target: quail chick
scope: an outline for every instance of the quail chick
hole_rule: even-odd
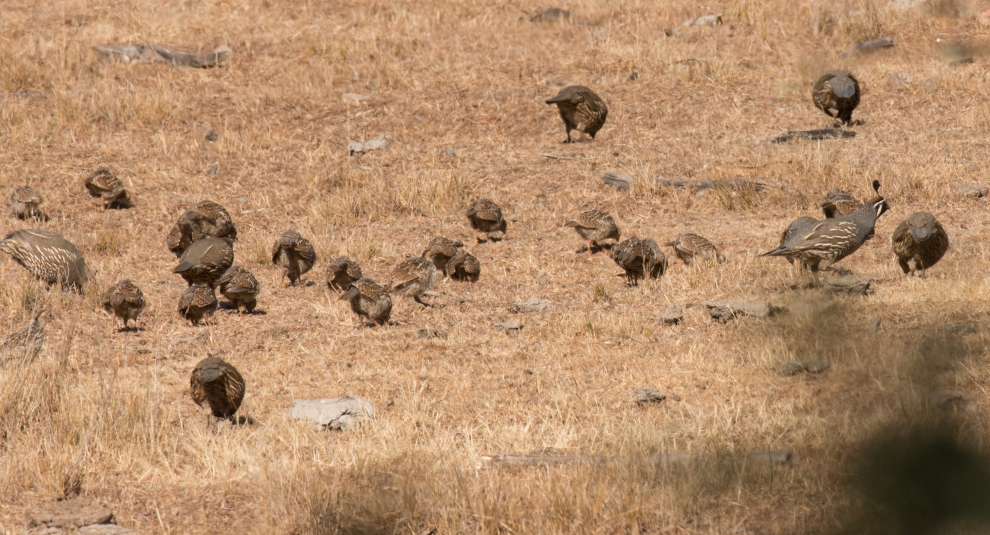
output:
[[[681,259],[686,265],[690,265],[697,260],[714,264],[715,262],[722,263],[725,261],[725,257],[719,252],[711,241],[694,233],[683,233],[673,241],[666,244],[673,248],[677,257]]]
[[[227,239],[232,242],[237,239],[237,231],[228,212],[220,205],[212,201],[206,200],[196,204],[183,214],[167,235],[166,242],[168,249],[179,258],[192,243],[210,237]]]
[[[337,291],[345,291],[350,288],[351,284],[355,281],[362,278],[362,273],[359,264],[346,256],[340,256],[332,262],[326,271],[326,282],[329,289]]]
[[[853,111],[858,105],[860,101],[860,87],[856,78],[848,72],[840,70],[834,70],[820,77],[813,87],[812,94],[814,105],[830,116],[837,119],[841,125],[848,125],[852,122],[851,117]]]
[[[242,306],[247,313],[252,313],[257,305],[256,297],[260,291],[260,284],[250,271],[240,266],[230,266],[217,282],[219,286],[221,294],[229,300],[236,311],[240,311]]]
[[[30,218],[35,219],[45,219],[44,213],[40,210],[40,206],[43,202],[41,195],[33,188],[29,186],[22,186],[14,189],[10,196],[9,203],[11,209],[14,216],[22,220]]]
[[[0,342],[0,347],[13,352],[13,356],[19,356],[22,363],[27,363],[37,357],[43,346],[45,339],[45,328],[52,318],[48,309],[36,309],[33,314],[32,319]]]
[[[640,279],[651,278],[656,279],[663,275],[667,267],[667,261],[665,256],[660,250],[655,241],[651,239],[640,239],[636,237],[632,237],[617,244],[611,251],[610,256],[618,266],[624,269],[628,284],[635,287]]]
[[[487,239],[494,241],[503,239],[507,226],[500,207],[492,201],[484,197],[480,197],[474,201],[467,211],[467,216],[474,231],[475,239],[477,243],[481,243],[482,239],[479,239],[479,232],[485,234]]]
[[[196,365],[191,375],[190,382],[190,393],[194,402],[201,407],[206,404],[210,407],[212,417],[229,420],[237,424],[233,417],[242,403],[245,393],[245,381],[236,368],[224,360],[217,357],[209,356]]]
[[[74,245],[55,232],[31,229],[21,229],[8,234],[0,243],[0,251],[9,255],[18,263],[24,267],[36,277],[50,285],[61,284],[63,288],[68,288],[80,290],[88,280],[89,271],[82,255]]]
[[[92,197],[99,197],[103,199],[103,210],[117,208],[126,208],[130,206],[130,202],[126,191],[123,184],[114,173],[105,168],[101,168],[85,179],[85,186]]]
[[[554,97],[546,101],[546,104],[556,104],[561,117],[564,121],[567,138],[566,143],[572,142],[571,131],[575,130],[587,134],[593,139],[604,124],[608,114],[608,110],[603,100],[591,90],[583,86],[568,86],[563,89]]]
[[[923,275],[927,269],[937,263],[944,255],[949,247],[949,240],[946,231],[933,215],[925,212],[916,212],[898,225],[892,236],[892,247],[898,259],[899,265],[906,275]]]
[[[452,240],[439,236],[433,238],[428,244],[423,256],[428,257],[434,264],[438,272],[446,274],[446,266],[449,260],[457,254],[459,248],[464,245],[458,240]]]
[[[310,241],[304,238],[297,231],[289,230],[284,233],[275,244],[272,250],[272,263],[284,268],[284,276],[288,276],[291,285],[295,285],[301,275],[311,270],[316,261],[316,254]]]
[[[379,326],[388,322],[392,308],[392,302],[386,288],[367,278],[362,278],[353,282],[347,291],[342,294],[339,299],[349,301],[352,309],[359,317],[369,319]]]
[[[397,265],[392,272],[389,293],[400,295],[396,306],[400,305],[404,298],[410,296],[419,303],[425,306],[431,306],[420,298],[423,293],[429,290],[435,285],[437,272],[435,265],[427,257],[422,256],[418,257],[408,257]]]
[[[847,215],[858,209],[863,204],[851,194],[837,188],[833,188],[826,196],[820,206],[826,218],[830,218],[842,215]]]
[[[203,284],[212,288],[216,286],[218,279],[233,265],[234,253],[231,243],[225,239],[215,238],[206,238],[196,242],[189,246],[180,258],[180,263],[172,272],[179,274],[189,284]]]
[[[620,238],[620,231],[615,222],[609,214],[599,210],[588,210],[579,213],[574,219],[566,223],[565,226],[574,228],[582,238],[588,241],[588,255],[591,255],[594,247],[604,240],[609,239],[615,239],[617,243]]]
[[[476,282],[480,278],[481,268],[480,263],[476,257],[462,249],[458,249],[455,255],[445,264],[446,275],[450,278],[457,281]]]
[[[120,281],[106,292],[102,298],[102,306],[107,312],[112,313],[115,318],[121,318],[124,323],[124,330],[127,330],[129,320],[136,320],[138,316],[146,306],[146,300],[141,290],[128,279],[125,279]]]
[[[206,318],[212,317],[218,307],[218,302],[212,287],[204,284],[193,284],[188,287],[186,291],[180,299],[178,309],[180,314],[193,325],[197,325]]]

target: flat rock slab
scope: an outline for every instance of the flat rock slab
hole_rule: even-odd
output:
[[[136,535],[136,531],[132,529],[119,526],[112,524],[99,524],[95,525],[91,525],[80,528],[77,535]]]
[[[367,398],[351,395],[343,397],[302,400],[295,400],[294,404],[290,411],[290,416],[295,419],[305,420],[314,424],[320,429],[343,430],[349,429],[363,421],[374,417],[374,411],[372,403]]]
[[[952,187],[952,192],[958,195],[973,198],[978,198],[987,197],[990,192],[990,187],[985,185],[969,184],[963,184]]]
[[[830,364],[823,361],[794,361],[785,363],[779,366],[777,370],[778,375],[785,376],[792,376],[801,373],[818,374],[830,369]]]
[[[434,328],[430,326],[426,326],[417,330],[417,333],[420,338],[436,338],[447,339],[449,335],[447,331],[441,331]]]
[[[508,307],[509,312],[514,313],[525,313],[540,312],[553,309],[554,307],[551,301],[535,296],[531,296],[529,299],[519,302],[513,304]]]
[[[779,311],[776,307],[772,307],[768,301],[749,302],[725,301],[720,301],[707,304],[707,309],[710,316],[714,319],[721,322],[726,322],[740,316],[759,318],[765,318],[770,316]]]
[[[823,289],[827,292],[836,294],[865,295],[871,291],[872,278],[867,276],[862,277],[858,277],[851,275],[826,279],[823,283]]]
[[[701,190],[712,189],[753,191],[760,192],[771,189],[770,185],[764,182],[741,178],[734,178],[710,180],[675,180],[658,177],[655,181],[655,186],[666,187],[670,187],[676,189],[686,189]]]
[[[604,173],[602,179],[605,184],[612,186],[620,190],[629,190],[633,189],[636,180],[631,176],[609,171]]]
[[[880,50],[892,48],[895,44],[892,38],[886,37],[868,41],[855,45],[854,47],[840,55],[840,57],[847,57],[853,54],[865,54],[875,52]]]
[[[664,393],[652,388],[645,387],[636,389],[633,394],[633,401],[636,403],[641,405],[651,403],[658,403],[667,399],[667,395]]]
[[[712,14],[699,17],[695,19],[690,19],[685,21],[681,26],[716,26],[722,24],[722,13]]]
[[[384,134],[380,134],[380,135],[370,140],[363,142],[352,140],[348,141],[348,152],[350,156],[358,155],[377,150],[383,150],[389,148],[389,143],[386,139]]]
[[[537,14],[531,18],[531,22],[552,22],[560,20],[566,20],[570,18],[572,12],[557,8],[551,8]]]
[[[785,134],[780,135],[772,139],[770,143],[782,143],[791,141],[795,139],[821,140],[830,139],[838,139],[851,138],[855,137],[856,133],[851,131],[834,128],[828,128],[826,129],[820,129],[804,131],[790,131]]]
[[[969,401],[966,397],[961,394],[956,393],[934,394],[929,399],[929,407],[945,410],[949,410],[966,406]]]
[[[661,316],[659,316],[659,320],[664,324],[672,325],[673,324],[678,324],[682,322],[684,318],[684,313],[682,308],[675,304],[670,304]]]
[[[165,62],[175,66],[183,66],[197,68],[207,68],[220,67],[226,65],[228,61],[228,55],[232,50],[224,45],[211,52],[205,53],[192,53],[175,51],[159,45],[146,43],[141,45],[117,46],[101,45],[93,47],[99,59],[103,60],[114,59],[119,59],[125,62],[141,63],[146,62]]]
[[[505,322],[495,323],[491,326],[497,330],[511,331],[520,330],[524,327],[521,323],[513,321],[507,321]]]
[[[113,512],[108,508],[91,499],[83,498],[77,498],[69,500],[49,503],[38,506],[28,513],[29,526],[34,527],[38,526],[59,527],[80,527],[95,524],[104,524],[113,521]]]

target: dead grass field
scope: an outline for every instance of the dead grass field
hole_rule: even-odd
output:
[[[361,2],[6,0],[0,10],[0,193],[27,182],[42,192],[51,228],[77,244],[98,275],[83,296],[46,290],[11,261],[0,261],[0,335],[26,321],[36,300],[55,312],[45,349],[33,364],[0,370],[0,533],[21,533],[32,505],[57,499],[78,480],[83,493],[112,505],[120,524],[145,533],[472,533],[791,533],[836,531],[858,502],[846,485],[861,440],[888,426],[938,418],[925,402],[930,393],[959,392],[971,401],[956,416],[966,441],[984,448],[988,419],[988,222],[986,201],[955,197],[952,185],[987,182],[990,95],[979,4],[925,3],[901,12],[881,1],[795,2],[760,0],[734,2],[568,1],[570,21],[540,25],[528,20],[550,4],[494,1]],[[449,306],[425,309],[407,299],[387,328],[355,329],[351,311],[321,282],[324,268],[337,254],[348,254],[381,283],[401,257],[419,253],[433,235],[471,240],[464,209],[477,194],[499,201],[509,221],[506,241],[467,246],[483,263],[477,284],[446,282],[437,289]],[[834,186],[866,199],[876,178],[893,210],[878,222],[877,237],[840,266],[877,279],[870,297],[829,299],[816,291],[790,289],[800,275],[782,260],[760,258],[794,217],[817,214],[818,200]],[[253,271],[263,285],[256,316],[218,312],[215,326],[189,327],[174,310],[185,287],[163,242],[168,229],[188,206],[206,198],[228,207],[239,230],[235,261]],[[729,259],[717,268],[673,268],[662,280],[630,289],[606,254],[579,256],[580,238],[562,223],[590,206],[610,211],[624,233],[666,242],[688,229],[711,238]],[[822,128],[831,121],[811,104],[810,87],[820,73],[835,66],[852,69],[865,88],[854,139],[772,145],[767,140],[790,129]],[[209,351],[231,361],[247,379],[244,413],[258,421],[253,427],[212,426],[187,394],[189,372]],[[933,212],[948,229],[953,248],[924,280],[901,276],[888,236],[900,221],[919,209]],[[720,452],[793,449],[801,462],[767,477],[709,466],[676,474],[637,459],[658,452]],[[374,423],[345,433],[320,433],[287,417],[293,399],[347,395],[371,398],[378,413]],[[190,51],[233,48],[228,68],[209,70],[97,61],[91,46],[150,42]],[[543,101],[570,83],[588,85],[606,99],[610,117],[594,142],[565,145],[561,120]],[[265,255],[277,236],[292,227],[314,242],[320,259],[301,287],[285,288]],[[98,305],[100,293],[124,276],[141,286],[149,302],[137,333],[116,333]],[[818,303],[809,314],[716,324],[702,304],[723,298]],[[478,467],[482,454],[547,450],[626,457],[617,464],[519,468]],[[655,178],[754,177],[780,186],[765,194],[695,193],[649,187]],[[134,209],[102,211],[81,185],[84,177],[101,165],[114,169],[132,192]],[[514,316],[525,328],[511,335],[490,328],[510,317],[506,306],[534,295],[554,301],[555,311]],[[795,358],[829,360],[833,368],[819,376],[778,377],[776,365]],[[897,47],[868,56],[837,57],[853,43],[890,35]],[[392,144],[389,150],[350,158],[345,144],[383,133]],[[633,389],[651,386],[681,398],[645,408],[631,402]],[[977,53],[973,64],[949,67],[944,41],[967,42]],[[688,18],[723,12],[724,25],[663,34]],[[600,182],[606,169],[637,177],[634,193],[616,192]],[[667,328],[654,319],[672,302],[686,307],[686,324]],[[943,324],[969,321],[978,332],[945,338]],[[420,339],[416,329],[428,325],[451,333],[447,339]],[[31,225],[3,215],[3,232]],[[866,330],[875,315],[883,320],[880,334]],[[362,103],[342,99],[343,92],[368,95]]]

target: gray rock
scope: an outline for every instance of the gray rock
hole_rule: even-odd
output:
[[[780,310],[775,307],[771,307],[769,301],[749,302],[721,301],[707,304],[708,313],[714,319],[721,322],[725,322],[740,316],[744,316],[758,318],[763,318],[771,316]]]
[[[389,143],[386,139],[384,134],[380,134],[380,135],[368,141],[362,142],[352,140],[348,142],[348,151],[350,156],[363,154],[375,150],[383,150],[389,148]]]
[[[572,12],[557,8],[550,8],[532,17],[530,22],[554,22],[562,19],[566,20],[570,18]]]
[[[826,292],[833,293],[841,293],[853,295],[865,295],[870,292],[870,288],[872,283],[872,278],[867,276],[862,277],[858,277],[851,275],[837,277],[826,279],[823,284],[823,288]]]
[[[119,526],[112,524],[99,524],[82,527],[78,532],[78,535],[136,535],[136,531],[132,529]]]
[[[633,177],[609,171],[608,171],[603,174],[602,180],[606,184],[612,186],[620,190],[632,190],[635,182]]]
[[[663,314],[659,318],[663,324],[677,324],[682,322],[684,318],[684,313],[682,308],[675,304],[670,304]]]
[[[840,55],[840,57],[847,57],[853,54],[866,54],[878,51],[884,49],[888,49],[894,47],[894,42],[892,38],[886,37],[861,43]]]
[[[342,96],[344,100],[352,101],[355,102],[359,102],[370,99],[370,97],[361,94],[351,93],[344,93]]]
[[[26,530],[23,535],[67,535],[67,532],[61,528],[41,526]]]
[[[952,192],[958,195],[974,198],[980,198],[988,196],[990,193],[990,187],[985,185],[969,184],[963,184],[952,187]]]
[[[521,330],[524,326],[520,323],[515,321],[507,321],[493,324],[492,327],[498,330],[510,331],[517,330]]]
[[[55,527],[80,527],[92,524],[102,524],[112,522],[114,513],[108,508],[91,499],[85,498],[76,498],[59,502],[54,502],[41,505],[30,511],[28,517],[30,527],[42,526]]]
[[[878,316],[871,319],[869,323],[869,331],[874,334],[879,332],[881,328],[882,318]]]
[[[968,404],[969,400],[961,394],[955,393],[945,393],[933,395],[929,398],[929,407],[944,410],[949,410],[962,407]]]
[[[652,388],[645,387],[636,389],[633,394],[633,399],[637,404],[656,403],[662,402],[667,398],[666,394]]]
[[[682,25],[685,26],[716,26],[722,24],[722,13],[712,14],[699,17],[700,18],[686,20]]]
[[[215,163],[208,169],[208,170],[206,174],[207,177],[211,177],[215,176],[219,169],[219,165]]]
[[[536,296],[532,296],[525,301],[517,302],[508,307],[509,312],[514,313],[522,313],[541,312],[547,310],[551,310],[554,308],[552,302],[546,299],[540,298]]]
[[[304,400],[295,400],[294,404],[290,411],[290,416],[295,419],[305,420],[314,424],[320,429],[343,430],[349,429],[365,420],[374,417],[374,410],[370,400],[359,396],[350,395],[340,398],[328,398]]]
[[[777,370],[778,375],[785,376],[791,376],[800,373],[805,373],[816,374],[824,372],[830,368],[830,364],[823,361],[792,361],[780,365]]]
[[[417,333],[420,338],[435,338],[448,339],[448,332],[444,331],[440,331],[436,329],[431,326],[428,326],[418,329]]]
[[[946,324],[944,328],[948,333],[959,335],[971,334],[975,334],[977,331],[976,327],[971,323],[965,322]]]

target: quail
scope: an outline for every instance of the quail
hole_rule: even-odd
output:
[[[272,250],[272,263],[284,268],[283,277],[288,276],[291,285],[295,285],[301,275],[311,270],[316,261],[316,255],[312,243],[293,230],[288,230],[276,242]]]
[[[123,184],[114,173],[105,168],[100,168],[85,179],[85,186],[92,197],[102,197],[103,209],[126,208],[130,206],[130,202],[126,191]]]
[[[212,201],[206,200],[196,204],[183,214],[167,235],[166,242],[168,249],[179,258],[192,243],[208,237],[225,238],[231,241],[235,241],[237,237],[237,231],[228,212],[220,205]]]
[[[795,219],[783,232],[780,241],[780,245],[783,246],[793,235],[800,233],[808,234],[820,221],[814,218],[805,216]],[[785,257],[789,263],[793,265],[794,261],[793,257]]]
[[[234,366],[220,358],[212,356],[202,359],[195,367],[190,377],[190,391],[193,401],[200,407],[207,403],[213,417],[230,420],[235,423],[233,416],[240,407],[245,394],[245,380]]]
[[[632,237],[617,244],[611,251],[610,256],[617,265],[624,269],[628,284],[632,286],[638,285],[639,280],[647,278],[657,279],[664,273],[667,267],[667,261],[665,256],[660,250],[656,242],[651,239],[643,239]]]
[[[36,277],[51,285],[61,284],[63,288],[81,289],[88,280],[89,271],[82,255],[74,245],[55,232],[31,229],[21,229],[8,234],[0,243],[0,251],[9,255]]]
[[[21,352],[21,362],[28,362],[34,359],[41,352],[45,339],[45,328],[51,319],[50,311],[44,308],[35,310],[32,319],[6,338],[0,341],[0,348]]]
[[[572,142],[571,131],[575,130],[587,134],[593,139],[604,124],[608,114],[608,110],[603,100],[591,90],[583,86],[568,86],[563,89],[554,97],[546,101],[546,104],[556,104],[564,122],[567,136],[566,144]]]
[[[43,202],[41,195],[33,188],[29,186],[22,186],[14,189],[9,199],[9,204],[14,216],[21,220],[30,218],[37,219],[44,219],[44,214],[40,211],[40,206]]]
[[[326,282],[329,289],[337,291],[346,291],[354,281],[362,278],[362,273],[359,264],[346,256],[340,256],[329,265],[326,271]]]
[[[710,263],[723,263],[725,259],[724,255],[718,252],[713,243],[709,240],[694,233],[684,233],[679,236],[673,241],[666,244],[674,249],[675,254],[687,265],[691,265],[694,261],[699,260]]]
[[[433,262],[423,255],[419,257],[408,257],[402,261],[393,269],[389,286],[389,293],[399,295],[399,301],[395,304],[399,306],[406,296],[411,296],[419,303],[425,306],[430,306],[420,298],[423,293],[431,289],[436,283],[437,270]]]
[[[610,215],[600,210],[588,210],[579,213],[574,219],[565,224],[566,227],[571,227],[575,229],[581,237],[588,241],[588,252],[589,256],[592,254],[594,246],[598,245],[601,241],[608,239],[615,239],[617,243],[620,238],[620,231]]]
[[[819,269],[826,268],[858,250],[873,233],[877,219],[889,210],[889,206],[883,197],[879,195],[879,181],[874,181],[873,186],[878,195],[850,214],[821,221],[809,231],[794,233],[786,243],[761,256],[782,256],[796,259],[811,270],[817,283]]]
[[[189,246],[181,256],[179,265],[174,268],[173,273],[179,274],[189,284],[203,284],[213,288],[226,270],[230,268],[233,263],[234,257],[233,247],[228,240],[219,238],[206,238],[198,241]]]
[[[474,231],[475,239],[477,243],[481,243],[479,236],[479,232],[486,234],[486,238],[494,241],[501,240],[504,236],[507,226],[500,207],[492,201],[484,197],[480,197],[473,202],[467,212],[467,216]]]
[[[456,255],[459,248],[464,245],[458,240],[452,240],[439,236],[433,238],[428,244],[423,256],[428,256],[434,264],[438,272],[446,275],[446,268],[448,261]]]
[[[456,281],[475,282],[480,278],[481,268],[480,263],[475,256],[462,249],[458,249],[455,255],[445,265],[445,272],[448,277]]]
[[[260,290],[260,284],[250,271],[240,266],[235,265],[226,270],[217,282],[219,286],[221,294],[229,300],[236,311],[240,311],[242,306],[247,313],[253,312],[257,304],[256,298]]]
[[[949,241],[946,231],[933,215],[925,212],[916,212],[898,225],[892,236],[892,247],[898,259],[898,263],[905,274],[924,274],[925,270],[938,262],[949,248]],[[913,267],[909,264],[913,260]]]
[[[178,309],[179,313],[193,325],[197,325],[207,317],[212,317],[218,307],[218,303],[213,288],[207,285],[201,284],[192,284],[187,289],[180,299]]]
[[[341,295],[339,299],[349,301],[352,309],[359,317],[368,319],[379,325],[386,323],[389,319],[392,307],[391,299],[386,288],[367,278],[362,278],[353,282],[345,293]]]
[[[131,320],[136,320],[138,316],[146,306],[146,300],[141,290],[128,279],[125,279],[120,281],[103,295],[101,303],[104,310],[112,314],[116,318],[121,318],[124,323],[124,329],[128,329],[128,322]]]
[[[851,194],[837,188],[833,188],[826,196],[824,200],[820,205],[826,218],[835,217],[839,215],[847,215],[858,209],[863,204]]]
[[[853,111],[858,105],[860,101],[860,87],[856,78],[848,72],[840,70],[834,70],[820,77],[813,87],[812,94],[814,105],[831,117],[838,119],[840,124],[847,125],[852,122],[851,116]]]

